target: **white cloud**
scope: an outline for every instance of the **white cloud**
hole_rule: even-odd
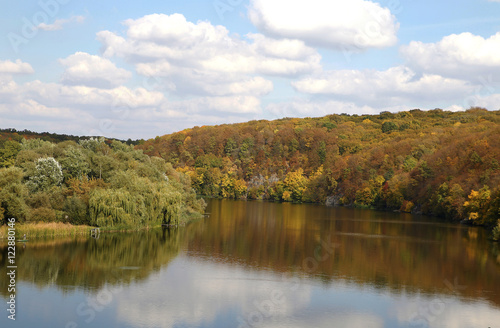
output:
[[[45,131],[70,134],[75,135],[88,135],[86,127],[97,125],[97,120],[91,113],[71,106],[54,106],[46,105],[28,97],[21,93],[13,94],[9,94],[7,102],[5,96],[0,90],[0,115],[3,128],[10,127],[15,128],[20,130],[27,129],[40,132]],[[12,87],[18,87],[17,85]]]
[[[125,124],[128,120],[132,120],[133,125],[145,120],[139,116],[135,116],[133,120],[131,118],[135,112],[153,111],[167,102],[162,93],[139,88],[132,89],[122,86],[110,89],[105,89],[83,86],[71,86],[54,83],[45,83],[37,80],[21,84],[11,80],[0,81],[0,117],[2,117],[2,125],[20,128],[36,129],[40,125],[40,130],[64,133],[88,135],[91,130],[100,130],[99,135],[128,137],[132,135],[139,138],[139,135],[126,128],[111,130],[101,126],[104,118],[112,121],[116,124]],[[140,132],[143,137],[148,136],[151,131],[147,128]],[[172,126],[173,131],[176,126]]]
[[[299,1],[277,0],[250,0],[249,17],[253,24],[263,33],[270,36],[280,38],[299,39],[311,45],[342,49],[351,49],[380,48],[394,45],[397,41],[397,33],[399,25],[389,9],[381,7],[378,3],[362,0],[321,0]]]
[[[108,88],[115,87],[121,85],[131,78],[132,74],[126,70],[118,67],[108,59],[93,55],[81,52],[78,52],[58,61],[66,68],[62,76],[62,83],[70,85],[81,85]]]
[[[460,99],[465,95],[474,91],[474,86],[464,81],[453,79],[431,74],[425,74],[419,76],[409,68],[401,66],[382,71],[370,70],[339,70],[329,71],[317,76],[308,77],[292,83],[297,91],[310,94],[334,96],[340,99],[353,101],[374,106],[393,106],[419,102],[421,103]]]
[[[124,22],[128,29],[126,38],[108,31],[102,31],[97,34],[98,39],[103,45],[103,53],[105,57],[119,56],[136,65],[136,69],[139,74],[150,77],[161,77],[160,84],[168,91],[181,95],[215,96],[246,95],[260,96],[269,93],[272,89],[272,83],[262,75],[284,76],[291,77],[310,73],[319,70],[321,57],[316,51],[297,40],[274,40],[258,34],[250,34],[245,38],[230,34],[226,27],[213,25],[208,22],[200,21],[196,23],[188,22],[183,15],[177,14],[170,15],[154,14],[135,20],[128,20]]]
[[[18,58],[15,62],[8,60],[0,60],[0,74],[12,75],[13,74],[29,74],[34,73],[34,70],[30,64],[28,63],[23,62],[19,59]]]
[[[16,104],[16,111],[14,112],[10,107],[3,104],[0,107],[0,113],[2,113],[2,121],[5,119],[17,119],[24,122],[30,121],[49,120],[55,123],[69,119],[73,119],[76,123],[80,115],[76,117],[75,112],[66,107],[61,106],[57,107],[46,106],[32,99],[26,99]]]
[[[491,110],[500,110],[500,94],[496,93],[487,94],[489,93],[483,94],[479,93],[475,94],[466,97],[462,105],[465,108],[476,107],[480,107],[487,108]]]
[[[467,109],[459,105],[453,104],[455,105],[452,105],[446,108],[443,109],[446,111],[450,111],[455,112],[464,111]]]
[[[38,80],[22,85],[20,91],[23,95],[35,100],[48,106],[63,106],[92,109],[96,111],[101,111],[104,109],[111,109],[115,107],[126,107],[132,109],[144,107],[152,107],[159,106],[165,99],[162,93],[149,91],[143,88],[132,89],[122,86],[111,89],[105,89],[83,86],[69,86],[53,83],[44,83]]]
[[[270,57],[293,60],[305,60],[309,57],[317,55],[316,51],[312,48],[305,46],[304,42],[300,40],[290,39],[281,39],[279,40],[268,38],[261,34],[252,34],[252,33],[247,36],[254,41],[253,47],[255,52]]]
[[[81,23],[85,20],[85,16],[73,16],[68,19],[59,19],[55,20],[53,24],[40,23],[37,27],[38,29],[48,31],[53,31],[60,30],[62,29],[64,25],[72,22]]]
[[[199,97],[191,100],[181,101],[173,104],[177,107],[189,113],[200,113],[204,112],[209,113],[218,112],[240,114],[258,114],[262,112],[260,99],[252,96],[228,96],[224,97]]]
[[[271,92],[273,88],[272,82],[259,76],[255,76],[233,73],[226,74],[203,70],[196,70],[183,67],[171,66],[167,61],[160,61],[153,63],[137,63],[136,68],[138,73],[147,77],[152,77],[151,84],[149,81],[147,84],[157,85],[161,86],[167,91],[181,95],[215,96],[246,95],[260,96]]]
[[[413,42],[401,49],[401,55],[409,61],[405,65],[383,70],[322,70],[320,53],[311,46],[358,49],[387,46],[396,41],[397,24],[390,11],[375,3],[359,0],[348,2],[314,0],[313,3],[302,4],[295,2],[286,3],[287,10],[274,20],[283,2],[254,0],[250,5],[250,17],[263,33],[250,33],[243,36],[232,34],[223,26],[216,26],[206,21],[190,22],[181,14],[168,15],[156,14],[125,22],[125,34],[101,30],[96,37],[102,44],[102,57],[79,51],[59,61],[64,69],[59,83],[47,83],[37,80],[17,85],[13,75],[34,73],[33,66],[20,60],[0,60],[0,110],[3,122],[16,122],[16,128],[32,128],[45,122],[53,131],[86,134],[91,130],[108,136],[131,137],[152,137],[197,125],[239,122],[262,118],[318,116],[334,113],[375,114],[383,110],[396,111],[411,108],[429,108],[440,107],[457,111],[475,105],[497,110],[500,100],[494,78],[500,71],[500,32],[489,39],[467,33],[447,36],[437,43]],[[77,16],[39,28],[55,31],[70,21],[81,21],[84,17]],[[113,57],[120,57],[133,66],[137,75],[118,67]],[[360,43],[375,22],[382,33]],[[290,91],[289,82],[301,97],[285,101],[283,94]],[[122,86],[138,76],[138,87]],[[113,122],[113,128],[101,127],[103,118]],[[22,126],[23,120],[31,122],[29,126]],[[25,119],[24,116],[34,117],[38,121]],[[78,128],[72,132],[69,127]]]
[[[34,130],[84,135],[102,135],[123,138],[146,138],[188,128],[196,125],[217,124],[246,121],[257,118],[262,112],[260,98],[248,95],[200,97],[189,99],[169,101],[162,92],[150,91],[140,87],[132,89],[122,86],[106,89],[84,86],[65,85],[57,83],[47,83],[37,80],[21,84],[11,80],[0,81],[0,115],[4,127],[26,128]]]
[[[500,31],[498,33],[486,39],[480,36],[474,35],[470,33],[454,34],[444,37],[441,41],[434,43],[425,43],[418,41],[412,41],[409,45],[401,47],[401,52],[410,66],[420,71],[443,75],[444,76],[478,81],[482,77],[488,76],[492,74],[496,75],[500,74],[500,38]]]
[[[11,77],[4,77],[3,80],[0,74],[0,103],[5,104],[12,104],[18,102],[22,100],[20,93],[21,91],[17,83],[13,81]]]

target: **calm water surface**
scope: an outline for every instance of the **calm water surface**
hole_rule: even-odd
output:
[[[238,328],[266,327],[500,327],[500,254],[498,246],[488,241],[482,229],[436,222],[412,215],[309,205],[280,204],[252,201],[211,200],[207,209],[211,216],[178,229],[126,234],[102,234],[98,240],[80,237],[45,242],[33,241],[18,245],[17,256],[17,319],[14,323],[7,319],[6,249],[0,246],[0,293],[3,304],[0,319],[0,327],[230,327]]]

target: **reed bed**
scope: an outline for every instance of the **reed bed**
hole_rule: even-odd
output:
[[[17,224],[15,225],[16,235],[17,239],[21,239],[25,233],[27,239],[40,238],[52,237],[61,236],[73,236],[81,234],[89,234],[89,232],[92,227],[83,225],[73,225],[66,223],[59,223],[54,222],[50,223],[31,223]],[[0,226],[0,240],[7,238],[8,228],[7,226]]]

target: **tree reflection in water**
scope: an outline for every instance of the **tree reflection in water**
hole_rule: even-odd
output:
[[[27,281],[39,287],[50,285],[66,290],[83,289],[91,292],[98,290],[105,284],[127,284],[144,279],[165,267],[180,254],[202,261],[217,262],[249,270],[291,274],[316,280],[328,285],[338,280],[398,292],[418,292],[448,294],[458,292],[461,297],[485,298],[500,307],[500,258],[498,246],[488,241],[484,231],[479,228],[432,222],[425,217],[417,218],[404,214],[308,205],[281,204],[256,201],[211,200],[207,209],[211,216],[174,230],[163,229],[131,233],[102,234],[98,240],[85,237],[78,237],[48,241],[31,241],[24,247],[17,247],[18,281]],[[6,276],[6,248],[0,248],[0,275]],[[466,288],[456,291],[447,287],[446,281],[453,284],[455,280]],[[0,294],[7,297],[7,280],[0,279]],[[335,246],[330,253],[326,252],[325,245],[328,241]],[[318,260],[311,262],[316,253]]]

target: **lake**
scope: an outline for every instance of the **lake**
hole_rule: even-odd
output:
[[[491,242],[483,229],[439,222],[434,219],[401,213],[392,213],[304,204],[276,203],[253,201],[210,200],[206,211],[210,216],[179,228],[135,233],[101,234],[98,239],[83,236],[45,241],[31,241],[17,246],[17,321],[7,320],[7,249],[1,245],[0,289],[3,306],[0,327],[230,327],[239,328],[262,327],[270,328],[289,327],[500,327],[500,245]]]

